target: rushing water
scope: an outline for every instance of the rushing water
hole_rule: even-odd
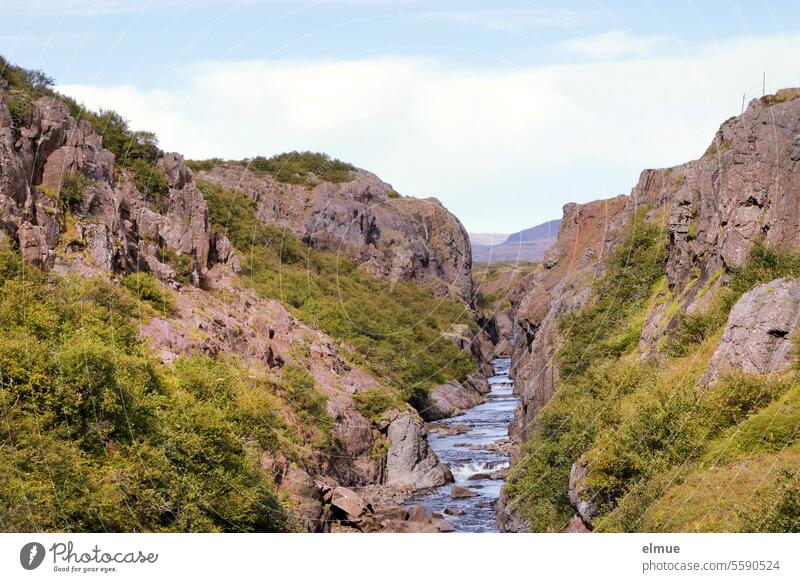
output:
[[[503,480],[496,478],[469,479],[470,477],[509,468],[509,457],[500,450],[483,447],[508,439],[508,431],[518,400],[512,393],[513,383],[508,377],[510,358],[498,358],[491,362],[496,375],[488,379],[491,389],[485,402],[469,410],[463,415],[432,423],[452,427],[464,424],[470,430],[462,434],[452,435],[438,434],[432,429],[427,440],[442,461],[450,466],[457,485],[474,491],[478,496],[462,499],[452,499],[450,484],[434,489],[410,502],[421,504],[436,512],[443,513],[446,508],[457,508],[464,513],[460,515],[444,515],[458,531],[475,532],[497,532],[496,518],[493,504],[499,495]]]

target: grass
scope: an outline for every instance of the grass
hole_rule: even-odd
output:
[[[243,257],[243,281],[264,297],[279,300],[292,309],[296,315],[312,326],[317,326],[342,344],[345,355],[387,381],[404,400],[422,405],[431,387],[454,378],[461,380],[478,366],[468,351],[463,351],[441,335],[457,323],[474,324],[464,305],[438,297],[429,289],[403,282],[394,285],[361,272],[353,263],[337,255],[317,251],[303,244],[289,232],[270,225],[263,225],[257,220],[254,203],[241,195],[207,183],[199,183],[208,203],[213,228],[226,232]]]
[[[593,285],[591,296],[583,308],[559,321],[564,340],[557,356],[562,378],[556,396],[542,409],[536,427],[508,481],[509,503],[516,504],[534,531],[561,531],[575,512],[566,496],[570,468],[581,456],[589,465],[585,497],[592,497],[600,508],[592,523],[598,531],[732,531],[795,527],[791,512],[794,506],[796,482],[780,484],[772,478],[783,468],[791,468],[800,429],[800,393],[794,372],[785,377],[764,377],[730,373],[705,390],[695,388],[720,338],[729,311],[742,294],[754,286],[779,277],[800,275],[800,258],[792,251],[755,244],[745,265],[728,273],[705,312],[686,316],[676,309],[665,352],[657,363],[640,360],[636,346],[645,314],[670,297],[664,291],[658,229],[630,226],[624,242],[607,264],[605,275]],[[764,499],[750,507],[750,517],[762,519],[763,526],[745,520],[739,510],[755,491],[764,491]],[[779,490],[789,492],[786,504],[776,502]]]

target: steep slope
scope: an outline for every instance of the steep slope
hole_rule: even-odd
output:
[[[215,187],[213,169],[204,181],[197,180],[180,155],[161,153],[152,134],[131,131],[114,112],[94,114],[53,93],[45,76],[3,63],[0,84],[0,238],[3,279],[0,358],[0,401],[20,404],[12,429],[3,436],[4,465],[15,469],[4,475],[0,527],[10,530],[142,530],[387,529],[407,528],[397,510],[367,503],[393,503],[417,489],[445,483],[453,478],[428,446],[422,418],[406,401],[422,403],[437,383],[464,380],[479,366],[470,353],[476,327],[472,319],[469,245],[460,223],[437,203],[398,198],[374,176],[355,170],[341,181],[285,190],[269,174],[249,175],[257,186],[267,184],[287,199],[305,200],[302,207],[278,206],[272,222],[257,214],[267,199]],[[103,491],[102,508],[72,504],[81,494],[66,472],[44,492],[49,462],[25,464],[37,447],[52,456],[69,455],[88,490]],[[96,380],[65,373],[67,359],[115,366]],[[224,504],[225,482],[213,481],[215,463],[222,463],[246,500]],[[121,409],[155,419],[152,424],[122,429]],[[25,492],[41,491],[38,515],[24,513]],[[167,460],[148,475],[140,446]],[[448,529],[436,516],[423,515],[419,528]],[[137,507],[130,521],[114,519],[119,506]],[[41,360],[41,370],[20,355],[23,345]],[[349,316],[377,317],[378,330]],[[41,442],[24,438],[37,421]],[[464,346],[446,335],[460,325]],[[356,223],[365,239],[347,234]],[[337,235],[348,252],[337,257]],[[79,435],[69,429],[77,421],[82,428]],[[295,284],[287,299],[285,282]],[[115,470],[127,477],[108,479]],[[233,211],[239,230],[231,230]],[[208,492],[192,499],[191,490]],[[390,209],[371,207],[376,200]]]
[[[790,89],[751,102],[743,115],[724,122],[703,158],[673,168],[645,171],[629,196],[566,208],[558,240],[545,259],[545,269],[523,282],[522,299],[514,306],[524,342],[518,342],[513,361],[521,399],[512,434],[517,443],[516,464],[500,502],[500,524],[509,530],[716,531],[723,530],[796,531],[797,470],[795,449],[798,431],[793,336],[796,330],[794,288],[798,271],[800,205],[800,90]]]

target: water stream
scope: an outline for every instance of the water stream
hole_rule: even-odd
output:
[[[511,358],[499,358],[492,361],[495,375],[489,379],[491,390],[484,403],[468,410],[465,414],[433,423],[437,426],[467,430],[461,434],[438,433],[434,430],[430,431],[428,441],[442,461],[450,466],[457,485],[474,491],[477,495],[469,498],[452,499],[450,484],[432,490],[409,502],[424,505],[433,511],[443,513],[459,532],[497,532],[495,512],[493,506],[504,481],[497,475],[489,477],[493,472],[509,468],[509,459],[502,446],[508,437],[508,428],[519,400],[512,394],[513,382],[508,376]],[[457,515],[449,515],[444,510],[449,508],[449,512],[464,512]]]

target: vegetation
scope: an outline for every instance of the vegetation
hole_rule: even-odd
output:
[[[81,280],[47,275],[23,263],[13,252],[0,253],[0,408],[3,420],[0,436],[0,531],[280,531],[292,528],[292,522],[276,496],[272,479],[258,467],[261,451],[299,451],[302,443],[277,412],[292,414],[292,408],[279,400],[277,387],[243,372],[242,366],[199,356],[181,360],[172,367],[160,366],[137,337],[137,327],[128,315],[137,311],[137,298],[126,289],[98,280]]]
[[[244,256],[243,266],[245,282],[265,297],[277,299],[293,309],[298,316],[345,344],[347,353],[357,363],[371,370],[398,389],[403,399],[420,404],[425,398],[430,387],[453,378],[462,379],[476,368],[470,354],[459,349],[441,334],[455,323],[474,324],[463,306],[436,296],[431,290],[402,282],[393,285],[363,273],[351,262],[337,255],[317,251],[301,243],[288,231],[269,225],[263,225],[257,220],[254,202],[210,183],[201,183],[214,228],[224,231]]]
[[[510,261],[508,262],[473,263],[472,274],[479,291],[478,298],[478,306],[487,317],[496,312],[511,308],[509,297],[511,292],[522,279],[538,270],[538,264],[519,261]]]
[[[115,111],[103,110],[97,112],[89,111],[70,97],[58,93],[52,88],[54,80],[40,71],[30,70],[10,64],[7,60],[0,56],[0,77],[10,84],[12,100],[9,104],[16,128],[28,122],[33,111],[33,101],[46,96],[52,96],[67,104],[71,115],[77,120],[87,120],[103,139],[104,147],[116,155],[116,164],[129,171],[136,187],[156,204],[162,205],[169,189],[165,177],[155,163],[164,153],[159,149],[156,136],[152,132],[131,130],[126,120]]]
[[[519,505],[533,530],[561,531],[575,512],[567,497],[570,467],[579,459],[585,459],[589,468],[583,496],[599,505],[593,524],[598,531],[778,531],[795,531],[796,476],[778,478],[782,468],[797,467],[798,458],[800,386],[793,374],[783,378],[728,374],[704,391],[696,387],[717,344],[728,313],[739,297],[753,286],[781,276],[800,274],[800,259],[793,253],[756,244],[744,267],[728,272],[727,283],[718,289],[707,312],[678,316],[666,346],[667,358],[658,364],[640,361],[636,347],[645,314],[665,288],[658,273],[663,271],[659,229],[636,222],[630,227],[623,243],[607,263],[605,275],[594,283],[591,297],[583,308],[562,318],[559,327],[564,337],[558,358],[562,379],[558,392],[542,410],[522,460],[510,475],[508,488],[511,502]],[[742,510],[742,501],[750,498],[758,491],[757,500]],[[741,470],[744,462],[753,470]]]
[[[170,293],[161,282],[152,275],[147,273],[140,272],[128,275],[123,278],[121,282],[122,286],[131,292],[140,300],[148,303],[158,311],[167,314],[172,313],[175,309],[175,303]]]
[[[330,157],[326,154],[306,151],[302,152],[294,151],[267,158],[260,156],[242,161],[248,168],[257,172],[267,172],[279,181],[287,183],[308,185],[320,181],[326,181],[340,183],[352,180],[351,172],[356,169],[352,165]]]

